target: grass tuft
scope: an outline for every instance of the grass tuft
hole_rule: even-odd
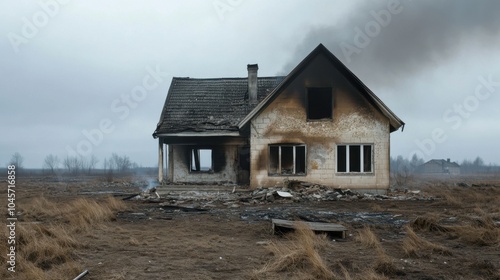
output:
[[[420,257],[424,255],[429,251],[443,255],[451,255],[451,251],[445,247],[441,245],[435,244],[417,235],[414,231],[411,226],[406,226],[406,236],[403,242],[402,247],[404,252],[406,256],[411,257]]]
[[[273,242],[266,247],[272,252],[273,256],[272,260],[267,263],[263,268],[256,272],[257,275],[264,274],[271,272],[282,272],[286,271],[291,272],[307,272],[311,275],[306,278],[303,274],[300,278],[321,279],[330,279],[337,278],[326,264],[320,255],[319,250],[326,247],[327,241],[325,236],[318,236],[304,223],[297,222],[294,232],[289,235],[288,240],[277,242]]]
[[[432,232],[448,232],[449,230],[447,227],[439,225],[436,219],[432,217],[418,217],[409,225],[415,230],[420,230]]]
[[[16,278],[21,279],[65,279],[72,278],[80,273],[84,269],[75,261],[77,257],[74,250],[86,246],[74,236],[79,233],[84,232],[99,226],[104,222],[114,219],[116,211],[125,209],[125,204],[121,201],[111,197],[98,201],[83,198],[74,200],[65,204],[57,204],[41,196],[24,205],[20,205],[20,209],[23,211],[16,229],[17,253],[17,263]],[[7,269],[0,272],[0,279],[8,279]],[[0,246],[3,252],[7,250],[3,241]],[[2,229],[2,237],[6,240],[6,231]],[[6,261],[5,254],[2,254],[2,261]]]
[[[379,253],[383,251],[380,241],[380,240],[377,236],[369,226],[365,226],[360,230],[358,231],[356,237],[355,235],[355,240],[368,248],[377,249],[375,250]]]
[[[469,265],[469,268],[473,269],[479,273],[479,274],[487,279],[500,279],[500,270],[497,269],[493,263],[487,260],[476,260]]]
[[[450,233],[451,238],[456,238],[465,243],[470,245],[483,246],[500,246],[500,228],[493,228],[483,227],[475,225],[463,225],[461,226],[457,226],[451,227],[452,231]]]
[[[385,254],[379,254],[379,256],[376,262],[374,267],[374,271],[379,274],[390,277],[401,276],[405,276],[406,274],[405,272],[398,268],[397,267],[395,263],[390,257]]]

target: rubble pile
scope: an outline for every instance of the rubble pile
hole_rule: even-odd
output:
[[[268,188],[260,188],[252,192],[250,196],[240,198],[240,201],[245,202],[259,203],[264,201],[267,202],[273,202],[276,200],[290,200],[295,202],[308,201],[335,201],[340,200],[344,201],[365,200],[432,200],[433,198],[418,190],[416,191],[403,190],[390,192],[386,195],[384,194],[362,193],[348,189],[333,189],[329,187],[305,182],[292,182],[287,185],[289,186]]]
[[[147,199],[160,199],[160,196],[157,191],[156,187],[154,187],[145,190],[138,195],[138,198]]]
[[[333,189],[326,186],[304,182],[295,182],[285,184],[281,187],[261,188],[254,190],[241,190],[233,189],[233,191],[203,191],[189,190],[181,191],[177,190],[173,191],[161,191],[161,199],[155,189],[148,190],[141,193],[137,198],[141,199],[156,200],[160,200],[168,203],[172,205],[184,205],[189,204],[195,207],[208,208],[212,208],[218,205],[223,205],[232,208],[236,208],[242,205],[249,205],[279,203],[293,203],[308,202],[331,201],[383,200],[432,200],[433,198],[420,191],[411,191],[407,190],[393,191],[387,194],[378,194],[362,193],[348,189]]]

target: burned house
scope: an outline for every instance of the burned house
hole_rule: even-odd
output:
[[[455,162],[451,162],[449,158],[447,159],[433,159],[421,165],[417,168],[417,172],[426,175],[460,175],[460,165]]]
[[[165,147],[168,147],[166,177],[170,182],[199,183],[214,183],[227,182],[248,185],[252,187],[280,185],[287,178],[343,188],[385,191],[389,186],[390,133],[405,125],[385,104],[321,43],[286,76],[259,77],[257,64],[247,66],[248,78],[215,78],[209,79],[173,78],[158,124],[152,136],[159,140],[159,180],[164,181],[164,167]]]

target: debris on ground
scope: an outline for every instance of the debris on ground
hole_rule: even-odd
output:
[[[213,208],[217,206],[225,206],[228,208],[237,208],[241,206],[267,204],[278,204],[327,201],[356,201],[360,200],[364,201],[385,200],[433,200],[434,198],[423,191],[417,190],[395,190],[385,194],[367,193],[363,193],[348,189],[333,188],[326,186],[304,182],[293,181],[293,183],[288,183],[281,187],[259,188],[254,190],[233,188],[226,190],[211,190],[206,189],[202,190],[188,189],[183,190],[178,188],[174,190],[169,190],[168,187],[160,187],[161,198],[160,200],[157,190],[144,192],[136,198],[167,203],[171,205],[184,205],[189,204],[194,207],[203,208]]]

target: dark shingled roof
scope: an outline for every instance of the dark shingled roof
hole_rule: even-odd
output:
[[[238,123],[261,101],[285,78],[281,76],[274,77],[258,77],[258,101],[251,104],[248,99],[248,78],[218,78],[206,79],[184,78],[173,77],[172,81],[158,125],[153,135],[170,133],[191,132],[215,132],[219,133],[230,132],[239,132]]]

